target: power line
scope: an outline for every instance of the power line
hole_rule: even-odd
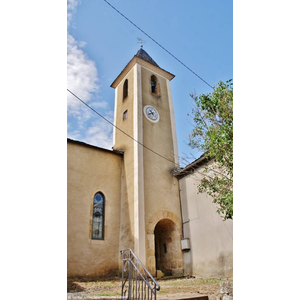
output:
[[[68,89],[66,90],[70,93],[85,105],[99,116],[102,118],[107,122],[117,129],[137,143],[145,148],[150,151],[164,159],[170,162],[175,164],[175,165],[179,166],[179,164],[178,164],[164,156],[160,154],[148,147],[143,144],[137,140],[135,139],[124,131],[115,125],[110,121],[94,109],[81,99],[78,96]]]
[[[213,89],[214,89],[213,87],[202,78],[196,73],[192,70],[186,65],[171,53],[159,43],[155,40],[138,26],[134,23],[117,9],[107,1],[105,0],[103,1],[105,2],[110,6],[117,12],[122,16],[134,26],[148,37],[159,46],[175,59],[186,68],[196,76],[200,79],[206,84]]]
[[[68,89],[66,90],[70,93],[85,105],[103,119],[121,132],[140,145],[153,153],[166,160],[181,168],[179,164],[168,158],[162,155],[148,147],[143,144],[137,140],[115,125],[110,121],[94,109],[81,99],[78,96]],[[212,178],[212,177],[208,175],[203,173],[204,172],[196,171],[200,174],[201,174],[206,177]],[[213,169],[212,171],[214,171]]]

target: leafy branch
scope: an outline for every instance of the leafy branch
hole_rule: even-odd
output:
[[[190,95],[194,101],[194,106],[192,110],[193,121],[195,125],[190,136],[189,146],[205,153],[205,156],[213,162],[204,168],[203,174],[214,173],[212,176],[204,176],[198,187],[199,192],[205,192],[213,198],[213,202],[217,204],[217,212],[223,216],[224,220],[233,218],[233,84],[231,79],[225,83],[221,81],[217,85],[212,93],[199,95],[199,96],[194,93]]]

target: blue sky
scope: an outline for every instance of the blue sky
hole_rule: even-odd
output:
[[[234,107],[235,221],[235,299],[256,298],[258,291],[262,299],[295,298],[295,291],[289,287],[298,285],[298,276],[289,276],[287,280],[281,280],[279,288],[273,288],[279,274],[292,274],[300,269],[300,244],[295,237],[299,235],[299,171],[300,167],[299,118],[299,72],[300,68],[299,17],[299,1],[235,1],[234,3]],[[18,283],[19,290],[37,300],[47,292],[48,299],[56,299],[58,294],[65,295],[66,225],[67,205],[63,200],[67,193],[67,146],[65,142],[65,92],[66,2],[59,0],[50,2],[31,0],[27,1],[2,1],[0,21],[3,29],[1,35],[3,41],[0,72],[1,80],[1,167],[2,174],[1,199],[11,199],[13,190],[23,191],[15,210],[15,201],[2,201],[1,229],[10,224],[10,230],[3,230],[2,237],[11,246],[3,248],[5,261],[1,261],[1,269],[6,275],[4,295],[11,298],[11,293],[16,287],[11,260],[18,266],[18,272],[26,274]],[[232,3],[225,1],[167,1],[109,1],[211,84],[232,76]],[[114,91],[110,87],[111,82],[138,50],[137,37],[145,37],[118,15],[102,0],[86,0],[79,3],[72,1],[69,21],[68,88],[72,89],[105,115],[112,117]],[[190,130],[186,115],[189,110],[189,93],[195,89],[200,93],[210,91],[208,87],[152,42],[146,38],[145,50],[164,68],[177,76],[171,83],[176,117],[179,151],[191,151],[183,144]],[[96,127],[98,118],[68,101],[69,119],[68,135],[92,143],[96,136],[104,145],[111,128]],[[20,232],[19,224],[11,221],[11,210],[17,219],[27,219],[22,224],[23,234],[16,239],[12,232]],[[36,207],[55,218],[55,222],[45,222],[45,215],[36,213]],[[248,282],[257,278],[255,289],[249,291]],[[51,281],[55,278],[55,288],[50,289],[45,284]],[[29,242],[31,247],[23,247],[20,255],[20,243],[25,244]],[[31,287],[32,277],[36,282],[34,292]],[[49,236],[55,236],[55,243],[49,243]],[[277,160],[284,156],[286,161]]]
[[[202,154],[188,146],[188,136],[192,131],[191,118],[187,116],[191,112],[192,101],[189,94],[195,91],[199,93],[207,93],[213,91],[209,87],[109,6],[105,1],[72,0],[68,2],[68,88],[107,118],[113,122],[114,100],[114,90],[110,86],[114,80],[139,49],[138,37],[145,39],[144,49],[162,68],[176,75],[171,84],[175,115],[179,153],[179,157],[193,156],[197,157]],[[108,0],[112,5],[185,64],[211,85],[215,85],[220,80],[224,81],[233,78],[233,12],[232,1],[216,0],[217,1],[201,0],[178,1],[170,0],[159,1],[123,0]],[[105,148],[112,149],[112,126],[96,115],[72,96],[68,94],[68,137]]]

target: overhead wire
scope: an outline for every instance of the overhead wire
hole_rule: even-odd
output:
[[[90,109],[103,119],[110,124],[115,128],[140,145],[146,149],[157,155],[162,158],[172,163],[180,168],[180,165],[172,160],[164,156],[143,144],[118,127],[98,112],[81,99],[78,96],[68,89],[66,90],[70,93]],[[180,60],[164,47],[138,26],[123,14],[106,0],[103,1],[105,2],[118,13],[129,22],[144,34],[160,47],[170,55],[182,65],[207,85],[214,90],[214,87],[212,86],[196,73]],[[199,172],[201,174],[207,177],[211,177],[206,174]],[[230,233],[228,229],[226,228],[228,231]]]
[[[181,64],[206,84],[213,89],[215,88],[212,86],[196,73],[191,69],[175,56],[159,43],[143,30],[128,18],[112,5],[106,0],[102,0],[105,2],[111,7],[118,13],[128,21],[139,30],[143,33],[160,47],[170,55]]]
[[[164,156],[143,144],[118,127],[98,112],[81,99],[78,96],[68,89],[66,90],[70,93],[85,105],[99,116],[118,130],[136,142],[143,147],[159,156],[164,159],[180,167],[180,165],[172,160]],[[205,83],[206,84],[213,89],[215,89],[201,77],[170,52],[164,47],[159,43],[143,30],[123,14],[106,0],[103,1],[107,3],[107,4],[123,17],[139,30],[143,33],[159,46],[186,68]]]
[[[106,118],[90,106],[84,101],[78,97],[78,96],[68,89],[66,90],[80,101],[86,106],[111,125],[124,134],[135,142],[137,143],[146,149],[157,155],[162,158],[172,163],[180,169],[181,169],[180,164],[164,156],[145,145],[137,140],[121,129]],[[212,178],[212,177],[202,172],[198,171],[196,171],[200,174],[201,174],[206,177]]]
[[[68,89],[66,90],[75,97],[90,109],[103,119],[114,127],[118,130],[143,147],[157,155],[166,160],[178,166],[179,166],[179,164],[155,151],[145,145],[137,140],[121,129],[114,124],[98,112],[90,106],[84,101],[78,97],[78,96]]]

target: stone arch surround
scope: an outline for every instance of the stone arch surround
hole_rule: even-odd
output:
[[[160,220],[164,219],[168,219],[174,222],[177,227],[180,231],[180,234],[182,234],[181,225],[181,220],[175,215],[171,212],[167,211],[160,211],[152,216],[149,221],[147,225],[147,234],[154,234],[154,231],[155,227]]]
[[[171,212],[167,211],[160,211],[152,216],[147,224],[147,243],[146,247],[147,255],[147,260],[146,264],[149,271],[153,276],[156,276],[156,270],[155,247],[155,240],[154,231],[156,226],[160,221],[165,219],[170,220],[174,223],[176,228],[177,228],[180,240],[182,236],[182,232],[181,221],[176,215]],[[178,273],[174,275],[179,275],[183,274],[183,255],[181,251],[174,253],[174,264],[176,264],[177,272]]]

